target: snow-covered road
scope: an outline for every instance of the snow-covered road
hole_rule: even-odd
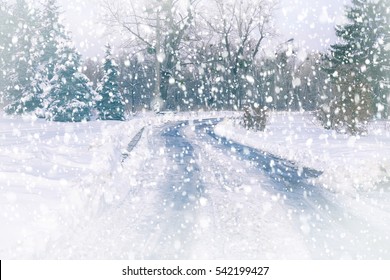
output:
[[[129,192],[122,201],[113,204],[98,218],[51,244],[43,257],[51,258],[176,259],[243,259],[368,258],[389,258],[390,206],[390,192],[370,192],[358,198],[342,196],[311,184],[310,179],[321,174],[314,170],[297,168],[292,163],[214,135],[213,128],[217,120],[186,121],[146,127],[142,137],[123,164],[122,178],[117,179],[129,185]]]

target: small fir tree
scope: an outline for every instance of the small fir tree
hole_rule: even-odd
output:
[[[48,120],[64,122],[79,122],[85,120],[90,120],[93,104],[92,100],[93,92],[89,84],[89,81],[87,77],[79,71],[81,63],[81,58],[74,48],[65,43],[57,52],[57,54],[60,60],[59,61],[55,68],[55,74],[51,82],[51,88],[49,92],[49,103],[46,114]]]
[[[125,120],[124,112],[125,114],[125,104],[121,95],[119,91],[118,76],[118,67],[112,57],[111,51],[111,47],[107,44],[106,50],[106,54],[104,63],[103,67],[104,75],[101,82],[96,90],[98,94],[96,105],[98,112],[98,118],[102,120]]]

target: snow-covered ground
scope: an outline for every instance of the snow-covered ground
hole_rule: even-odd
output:
[[[366,190],[378,188],[384,183],[388,183],[390,178],[390,122],[378,122],[370,124],[367,136],[350,136],[343,134],[339,134],[334,131],[326,130],[320,126],[313,115],[309,113],[271,113],[265,132],[248,131],[239,125],[239,119],[228,119],[218,124],[215,130],[217,134],[245,145],[250,146],[294,162],[299,166],[312,168],[324,172],[315,182],[332,191],[347,193],[353,193],[357,190]]]
[[[120,168],[121,156],[121,148],[127,144],[128,140],[142,125],[138,122],[124,123],[114,122],[62,123],[55,123],[33,118],[4,118],[0,119],[0,220],[2,227],[0,234],[0,256],[7,258],[28,258],[35,257],[66,230],[71,230],[96,216],[103,202],[110,202],[120,190],[113,185],[115,172]]]
[[[385,125],[377,124],[366,137],[353,138],[326,131],[315,124],[309,114],[273,114],[266,132],[248,132],[235,123],[236,113],[221,112],[217,113],[191,113],[156,115],[147,113],[141,114],[125,122],[54,123],[30,117],[20,118],[0,117],[0,249],[0,257],[7,259],[43,258],[77,259],[231,259],[388,258],[390,254],[388,247],[390,227],[390,189],[386,179],[389,175],[389,131]],[[300,175],[307,166],[324,172],[319,177],[305,180],[299,177],[276,180],[273,171],[275,157],[256,162],[259,154],[239,144],[263,150],[291,161],[284,165],[291,171],[290,166],[296,165]],[[219,135],[232,139],[236,144],[222,140],[211,132],[216,121],[211,122],[198,120],[224,118],[226,120],[218,124],[215,130]],[[142,136],[131,152],[126,152],[129,142],[143,129]]]
[[[168,121],[176,121],[184,119],[196,119],[204,117],[233,116],[234,113],[225,112],[212,114],[199,112],[194,113],[170,114],[156,116],[151,113],[142,113],[127,122],[110,121],[106,122],[95,121],[83,123],[60,123],[50,122],[30,116],[13,118],[0,115],[0,222],[1,226],[0,237],[0,258],[44,258],[48,247],[55,243],[65,232],[69,233],[80,227],[84,227],[87,223],[100,215],[110,205],[122,200],[129,190],[127,184],[120,181],[123,168],[121,162],[129,141],[145,126],[162,124]]]

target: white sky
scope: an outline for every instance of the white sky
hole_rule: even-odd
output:
[[[285,41],[294,37],[294,44],[304,50],[323,50],[335,41],[334,28],[335,24],[341,24],[344,20],[344,6],[350,0],[280,0],[280,5],[278,9],[275,13],[276,17],[275,24],[279,37],[275,39],[277,44]],[[72,33],[72,37],[76,43],[77,47],[82,54],[90,56],[99,55],[103,53],[103,47],[107,41],[115,41],[116,34],[110,37],[104,36],[105,32],[104,27],[99,22],[99,4],[100,0],[58,0],[64,12],[64,23]]]
[[[350,2],[349,0],[281,0],[281,6],[276,13],[276,27],[281,35],[281,39],[287,40],[294,37],[294,42],[300,47],[308,49],[323,50],[331,44],[334,43],[336,38],[334,28],[336,24],[341,24],[345,22],[345,18],[344,13],[346,4]]]

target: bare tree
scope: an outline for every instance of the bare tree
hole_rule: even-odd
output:
[[[322,71],[322,58],[323,54],[318,52],[312,52],[307,55],[306,59],[296,66],[296,69],[294,73],[294,94],[298,97],[299,103],[299,109],[310,111],[316,110],[322,101],[321,100],[327,88],[327,84],[326,82],[328,75]]]
[[[273,35],[271,17],[276,5],[275,1],[261,0],[214,0],[217,14],[213,16],[205,15],[204,18],[208,25],[212,35],[215,37],[214,42],[219,45],[220,49],[219,60],[226,65],[226,70],[231,78],[229,87],[237,109],[241,109],[247,85],[255,83],[250,74],[250,70],[259,54],[263,43],[265,39]]]
[[[137,56],[129,55],[123,52],[118,58],[120,75],[119,79],[120,83],[120,87],[123,93],[128,113],[131,114],[135,114],[139,110],[146,108],[150,105],[150,90],[155,74],[153,68],[153,62],[149,61],[140,61]]]
[[[173,0],[156,0],[134,1],[112,0],[104,0],[102,4],[106,12],[105,23],[111,27],[118,27],[127,34],[126,46],[132,47],[134,52],[140,52],[145,53],[150,56],[155,60],[155,86],[154,97],[159,97],[165,101],[168,99],[169,88],[170,84],[173,84],[180,68],[180,54],[182,50],[182,44],[187,38],[188,31],[193,21],[194,15],[194,8],[198,0],[189,0],[185,1]]]
[[[101,69],[100,63],[97,59],[89,58],[83,63],[83,72],[93,84],[94,87],[96,87],[98,83],[103,77],[103,73]]]

